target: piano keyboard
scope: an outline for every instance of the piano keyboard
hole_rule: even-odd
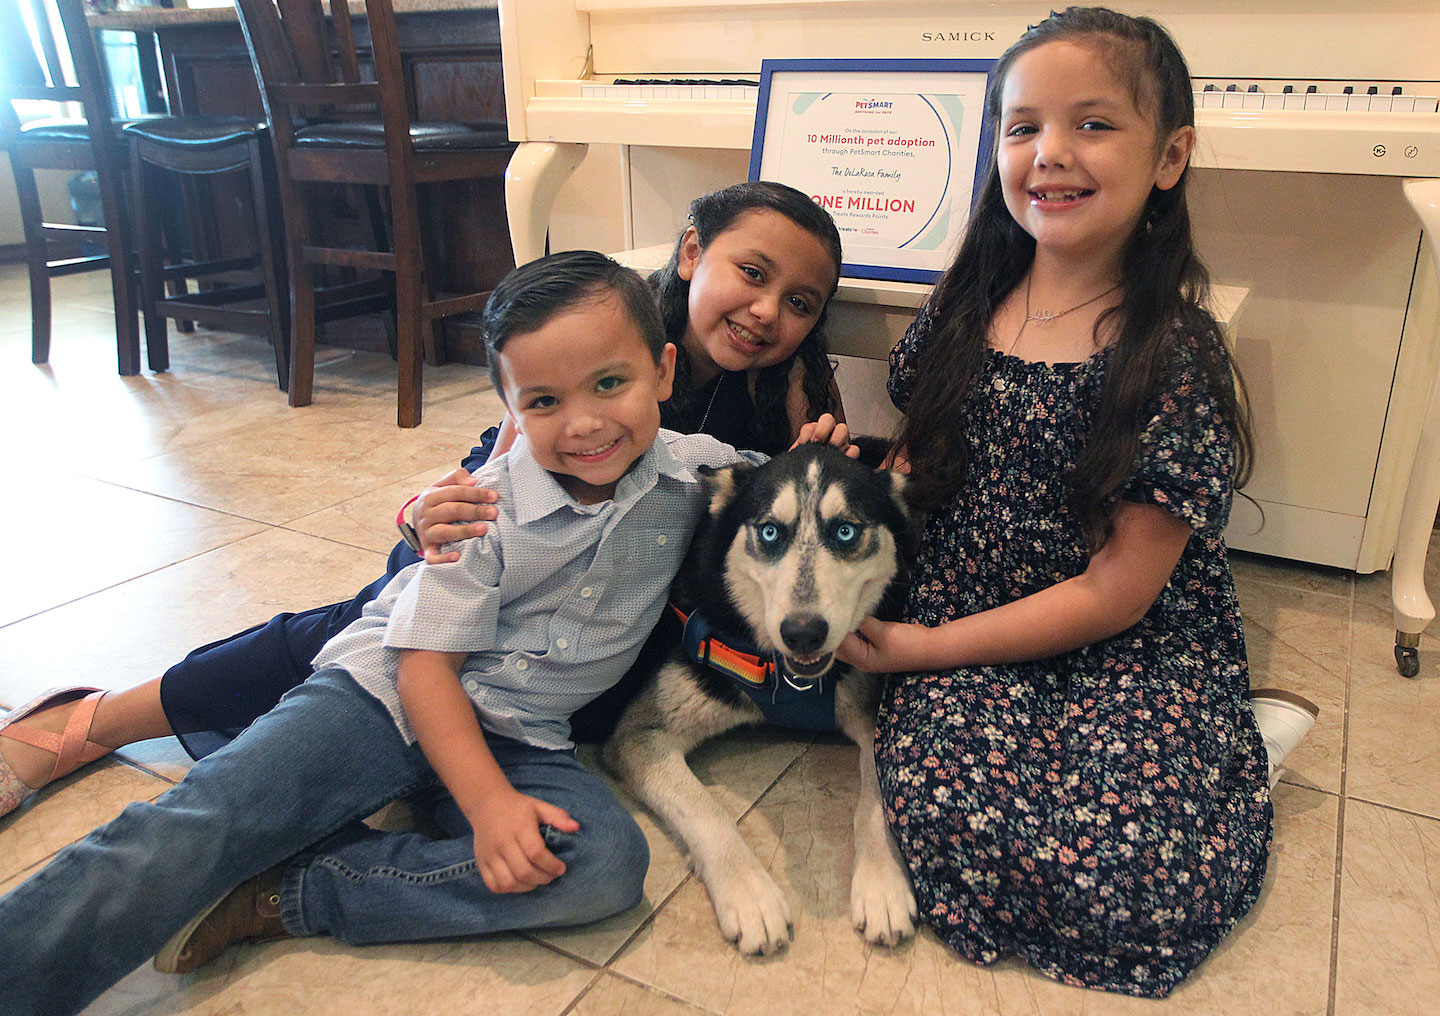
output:
[[[1433,113],[1440,109],[1435,82],[1370,82],[1225,80],[1196,78],[1194,82],[1196,109],[1334,111],[1396,113]]]
[[[617,78],[610,82],[581,82],[580,95],[587,98],[643,100],[654,99],[702,100],[734,100],[754,102],[758,99],[759,81],[735,78],[715,79],[652,79]]]

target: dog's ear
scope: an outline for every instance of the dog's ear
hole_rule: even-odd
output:
[[[907,490],[910,484],[908,473],[897,470],[878,470],[889,482],[889,493],[892,499],[902,510],[908,512],[912,511],[907,494]]]
[[[708,497],[708,510],[711,517],[718,517],[733,501],[737,490],[744,478],[756,468],[752,462],[741,461],[726,466],[715,468],[701,465],[698,470],[702,477]]]
[[[914,496],[917,492],[909,477],[908,471],[890,470],[877,470],[877,474],[888,479],[888,495],[907,524],[907,529],[913,529],[917,526],[922,513],[919,507],[914,501]]]

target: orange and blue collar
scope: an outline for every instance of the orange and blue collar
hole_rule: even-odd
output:
[[[728,633],[721,632],[698,611],[687,613],[671,602],[670,608],[684,625],[683,645],[686,657],[693,662],[728,676],[736,688],[753,701],[769,722],[782,727],[827,732],[836,730],[834,695],[835,682],[820,678],[799,685],[785,676],[775,655],[744,643]]]

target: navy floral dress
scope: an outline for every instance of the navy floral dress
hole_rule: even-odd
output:
[[[893,676],[881,711],[876,752],[887,816],[908,866],[924,919],[960,955],[984,965],[1014,953],[1064,983],[1151,997],[1165,996],[1201,962],[1259,896],[1270,843],[1272,818],[1264,749],[1247,700],[1248,671],[1239,611],[1221,533],[1230,509],[1232,448],[1188,336],[1179,335],[1164,391],[1151,399],[1133,474],[1120,491],[1124,500],[1161,505],[1192,525],[1193,533],[1171,579],[1142,621],[1113,638],[1035,662]],[[1083,447],[1110,358],[1108,349],[1080,363],[1045,365],[990,351],[967,413],[970,462],[966,485],[927,519],[904,619],[933,626],[1026,596],[1084,571],[1088,560],[1080,525],[1065,505],[1066,477]],[[890,394],[904,410],[931,326],[923,312],[891,355]]]

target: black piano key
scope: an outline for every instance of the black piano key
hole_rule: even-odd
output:
[[[1306,94],[1316,94],[1318,91],[1318,86],[1314,85],[1309,85],[1306,90]]]
[[[1283,94],[1293,94],[1294,90],[1294,86],[1286,84],[1283,89]]]
[[[1248,89],[1248,93],[1258,93],[1260,90],[1258,84],[1251,84]]]
[[[717,79],[681,78],[662,79],[658,78],[616,78],[611,82],[616,85],[650,86],[739,86],[758,87],[759,81],[750,79]]]
[[[1378,86],[1373,85],[1368,87],[1367,92],[1368,95],[1378,95]]]

